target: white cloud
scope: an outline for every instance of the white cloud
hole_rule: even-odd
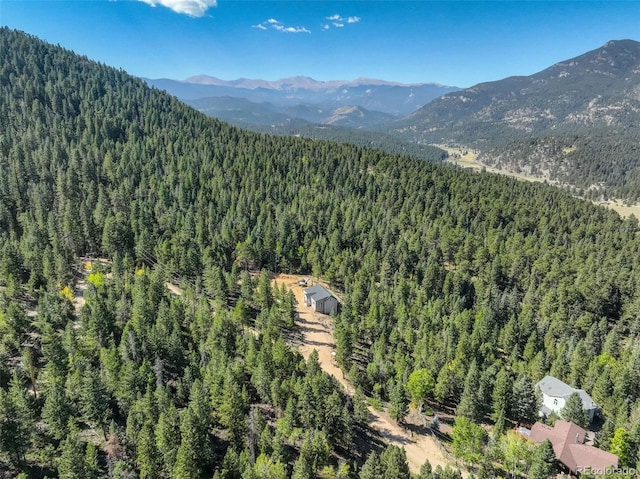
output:
[[[269,19],[257,25],[253,25],[252,28],[257,28],[263,30],[267,30],[269,26],[277,31],[288,33],[311,33],[311,31],[304,27],[294,26],[285,26],[279,21],[273,18],[269,18]]]
[[[327,24],[324,24],[323,27],[324,30],[329,30],[330,28],[331,27]]]
[[[286,27],[282,25],[278,24],[276,24],[272,27],[278,31],[279,31],[287,33],[311,33],[309,30],[304,27]]]
[[[217,6],[217,0],[140,0],[154,7],[159,4],[172,10],[177,13],[184,14],[194,17],[202,17],[209,8]]]
[[[356,16],[352,16],[344,17],[338,14],[333,14],[333,15],[325,17],[326,20],[330,21],[333,26],[337,28],[343,28],[345,25],[345,23],[350,24],[358,23],[360,21],[360,17]],[[326,23],[323,28],[327,30],[331,27]]]

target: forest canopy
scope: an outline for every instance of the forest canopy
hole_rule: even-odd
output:
[[[337,360],[358,388],[381,399],[402,398],[414,370],[432,381],[416,393],[416,401],[455,406],[464,399],[464,415],[478,421],[531,419],[526,404],[536,381],[548,373],[589,392],[610,421],[600,442],[607,447],[617,427],[630,432],[637,461],[640,378],[640,245],[638,223],[544,185],[455,170],[420,160],[337,143],[248,132],[211,119],[133,77],[18,32],[0,28],[0,404],[18,420],[4,423],[20,441],[2,441],[1,460],[13,471],[38,463],[61,477],[100,477],[107,465],[125,478],[130,470],[142,477],[236,477],[267,469],[276,477],[308,477],[328,466],[338,471],[358,429],[351,400],[313,361],[306,363],[284,344],[280,333],[290,327],[294,304],[285,291],[270,291],[267,271],[320,275],[346,296],[336,319]],[[109,268],[88,280],[84,306],[76,311],[69,297],[83,276],[80,257],[109,258]],[[193,299],[183,301],[168,294],[162,283],[173,277],[183,280]],[[82,438],[82,431],[95,430],[98,447]],[[258,328],[259,336],[245,333],[249,324]],[[263,270],[258,280],[248,275]]]

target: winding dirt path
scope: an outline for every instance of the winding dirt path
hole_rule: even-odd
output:
[[[329,316],[315,312],[304,304],[303,297],[304,288],[299,285],[298,281],[307,277],[299,275],[278,274],[273,281],[279,288],[282,284],[294,293],[297,303],[297,314],[296,324],[301,334],[301,341],[296,347],[306,360],[314,349],[318,351],[319,361],[323,370],[337,379],[343,386],[348,394],[352,395],[354,391],[353,387],[345,377],[341,369],[336,365],[332,354],[335,349],[335,343],[333,335],[333,323]],[[417,474],[427,458],[434,468],[439,465],[443,468],[447,466],[458,467],[446,459],[438,445],[432,437],[423,435],[413,435],[393,421],[386,412],[376,410],[369,406],[370,417],[369,426],[378,432],[386,442],[404,448],[409,466],[412,473]],[[174,294],[181,295],[183,289],[170,283],[166,283],[166,287]],[[468,478],[468,471],[461,470],[463,478]]]
[[[298,285],[298,281],[306,277],[296,275],[280,274],[275,277],[274,282],[280,287],[282,283],[290,290],[294,292],[298,304],[297,308],[298,316],[296,323],[302,335],[302,341],[297,347],[306,360],[314,349],[318,351],[319,361],[323,370],[337,379],[345,388],[348,394],[353,394],[354,389],[345,377],[341,369],[337,367],[332,359],[332,353],[335,348],[332,320],[329,316],[314,312],[310,307],[305,306],[303,299],[303,287]],[[417,473],[427,458],[434,468],[438,465],[444,468],[448,465],[456,467],[447,460],[432,437],[421,435],[414,435],[402,428],[384,412],[378,411],[369,406],[370,415],[370,426],[377,431],[387,442],[404,448],[406,452],[408,462],[412,473]],[[468,477],[466,471],[462,471],[463,477]]]

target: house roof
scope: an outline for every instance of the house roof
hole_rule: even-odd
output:
[[[596,404],[586,391],[579,389],[575,389],[557,378],[550,376],[546,376],[536,384],[536,388],[540,390],[544,394],[548,396],[567,399],[572,393],[577,392],[581,398],[584,410],[588,410],[597,408]]]
[[[309,287],[304,290],[304,295],[309,298],[312,297],[315,301],[319,301],[333,296],[329,291],[322,286],[318,284]]]
[[[557,459],[560,462],[570,470],[585,469],[589,467],[593,469],[603,469],[611,466],[618,467],[618,456],[589,445],[583,444],[586,435],[586,431],[574,423],[561,420],[557,420],[553,427],[537,422],[533,426],[527,438],[536,443],[540,443],[547,439],[551,442]]]

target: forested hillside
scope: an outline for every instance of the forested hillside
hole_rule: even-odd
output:
[[[461,91],[445,94],[396,124],[392,132],[414,141],[440,144],[449,143],[460,144],[480,150],[479,160],[487,165],[555,180],[573,187],[578,194],[594,199],[610,196],[638,201],[640,170],[639,130],[640,112],[640,43],[632,40],[615,40],[585,54],[558,63],[533,75],[507,78],[498,81],[483,83]]]
[[[280,136],[292,136],[343,143],[360,147],[374,148],[393,155],[411,156],[417,159],[435,162],[441,162],[447,158],[447,153],[440,148],[431,145],[414,143],[404,140],[392,135],[382,133],[350,128],[336,125],[316,124],[294,119],[268,125],[249,124],[232,121],[234,125],[257,132]]]
[[[608,417],[598,443],[607,449],[616,427],[628,432],[629,463],[635,463],[640,442],[640,242],[637,223],[543,185],[453,170],[422,161],[334,143],[249,133],[209,118],[132,77],[15,31],[0,29],[0,51],[0,458],[6,477],[23,471],[32,477],[218,477],[222,478],[409,477],[401,450],[391,448],[356,472],[366,455],[356,437],[365,433],[366,413],[311,361],[306,364],[284,344],[280,334],[292,326],[293,303],[287,292],[270,290],[267,272],[252,280],[248,270],[297,271],[321,276],[346,295],[337,320],[338,359],[364,392],[406,406],[417,372],[434,380],[422,399],[446,407],[460,406],[459,413],[476,421],[531,420],[532,383],[548,372],[590,392]],[[88,255],[110,259],[86,276],[85,306],[70,302],[83,270],[79,257]],[[186,299],[171,296],[162,285],[172,275],[191,283]]]

